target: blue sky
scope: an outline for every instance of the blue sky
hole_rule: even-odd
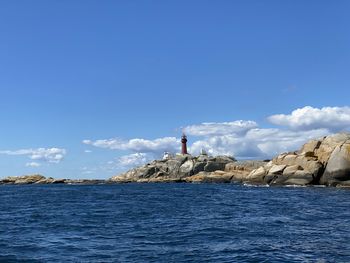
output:
[[[79,178],[106,178],[127,168],[160,156],[164,149],[177,150],[176,142],[183,129],[189,133],[189,145],[194,153],[203,147],[213,154],[231,154],[243,158],[262,158],[282,150],[293,150],[307,139],[350,128],[349,92],[350,76],[350,32],[349,1],[132,1],[34,1],[0,1],[0,107],[1,133],[0,148],[0,177],[38,172],[47,176]],[[279,140],[280,144],[271,141],[271,137]]]

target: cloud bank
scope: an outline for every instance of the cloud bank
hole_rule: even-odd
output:
[[[119,167],[119,166],[124,167],[129,167],[140,166],[152,160],[153,158],[152,154],[142,153],[135,153],[133,154],[125,155],[115,159],[115,165]]]
[[[311,139],[318,138],[342,130],[350,129],[350,107],[330,107],[316,108],[309,106],[294,110],[289,114],[278,114],[267,117],[268,121],[276,126],[275,128],[266,128],[260,127],[254,120],[238,120],[227,122],[208,122],[186,126],[181,129],[188,135],[189,153],[196,155],[204,148],[210,155],[231,155],[239,159],[261,159],[270,158],[282,152],[297,150],[303,144]],[[129,151],[130,153],[116,159],[113,163],[120,167],[131,167],[141,165],[155,158],[160,158],[162,153],[166,151],[175,153],[180,151],[180,138],[170,137],[165,137],[153,140],[139,139],[124,140],[120,139],[87,140],[83,141],[84,144],[107,149]]]
[[[94,140],[96,141],[88,140],[84,140],[83,143],[89,145],[95,146],[96,147],[109,149],[114,150],[126,150],[134,152],[151,153],[159,154],[165,151],[177,151],[179,148],[179,139],[172,137],[163,137],[165,138],[160,138],[153,140],[141,139],[135,138],[137,139],[132,139],[127,141],[116,138],[110,139]]]
[[[65,149],[55,148],[38,148],[36,149],[27,149],[13,150],[6,150],[0,151],[0,154],[11,155],[21,155],[26,156],[32,160],[44,162],[49,163],[59,163],[63,160],[65,155],[66,155],[66,151]],[[32,163],[27,163],[27,167],[28,166],[34,167],[38,163],[36,162],[30,162]]]
[[[40,163],[34,162],[29,162],[25,164],[27,165],[25,166],[30,167],[35,167],[33,168],[38,167],[42,166],[41,165]]]
[[[183,130],[186,134],[196,136],[201,136],[224,135],[229,134],[242,135],[244,134],[248,131],[259,126],[257,124],[255,121],[249,121],[237,120],[239,121],[217,123],[213,122],[208,123],[204,123],[197,125],[193,125],[185,127],[184,128]]]
[[[291,114],[279,114],[268,117],[268,120],[275,125],[284,126],[294,130],[308,130],[325,128],[332,132],[336,132],[343,129],[348,129],[350,126],[350,107],[331,107],[315,108],[308,106],[302,108],[294,110]]]
[[[248,131],[244,136],[229,135],[215,136],[204,138],[193,143],[190,147],[190,152],[194,154],[199,154],[200,150],[204,149],[211,155],[230,155],[239,159],[270,158],[282,152],[292,151],[297,149],[308,140],[329,134],[329,131],[325,129],[321,129],[308,131],[288,131],[277,129],[257,129],[259,128]]]

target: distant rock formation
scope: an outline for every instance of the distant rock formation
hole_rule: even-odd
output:
[[[112,182],[122,183],[129,182],[210,182],[221,183],[236,182],[258,184],[281,185],[320,185],[344,187],[350,187],[350,133],[340,133],[307,142],[299,151],[284,153],[279,155],[270,161],[251,161],[237,162],[234,158],[222,156],[214,157],[210,157],[206,155],[202,155],[195,157],[188,155],[179,155],[170,159],[154,161],[141,167],[133,169],[123,174],[110,178]]]
[[[13,176],[7,177],[3,179],[0,179],[0,186],[1,184],[12,185],[10,184],[16,185],[37,184],[102,184],[110,182],[108,180],[108,182],[104,180],[99,180],[77,179],[55,179],[51,177],[47,178],[41,175],[35,174],[35,175]]]

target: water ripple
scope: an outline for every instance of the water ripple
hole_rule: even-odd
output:
[[[0,262],[185,262],[339,262],[350,262],[350,212],[349,207],[350,191],[330,188],[302,188],[254,187],[231,184],[226,185],[208,184],[126,184],[128,185],[67,186],[0,186]]]

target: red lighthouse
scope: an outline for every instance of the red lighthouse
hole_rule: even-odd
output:
[[[184,134],[183,134],[181,139],[182,145],[182,149],[181,153],[184,155],[188,154],[187,149],[187,136]]]

